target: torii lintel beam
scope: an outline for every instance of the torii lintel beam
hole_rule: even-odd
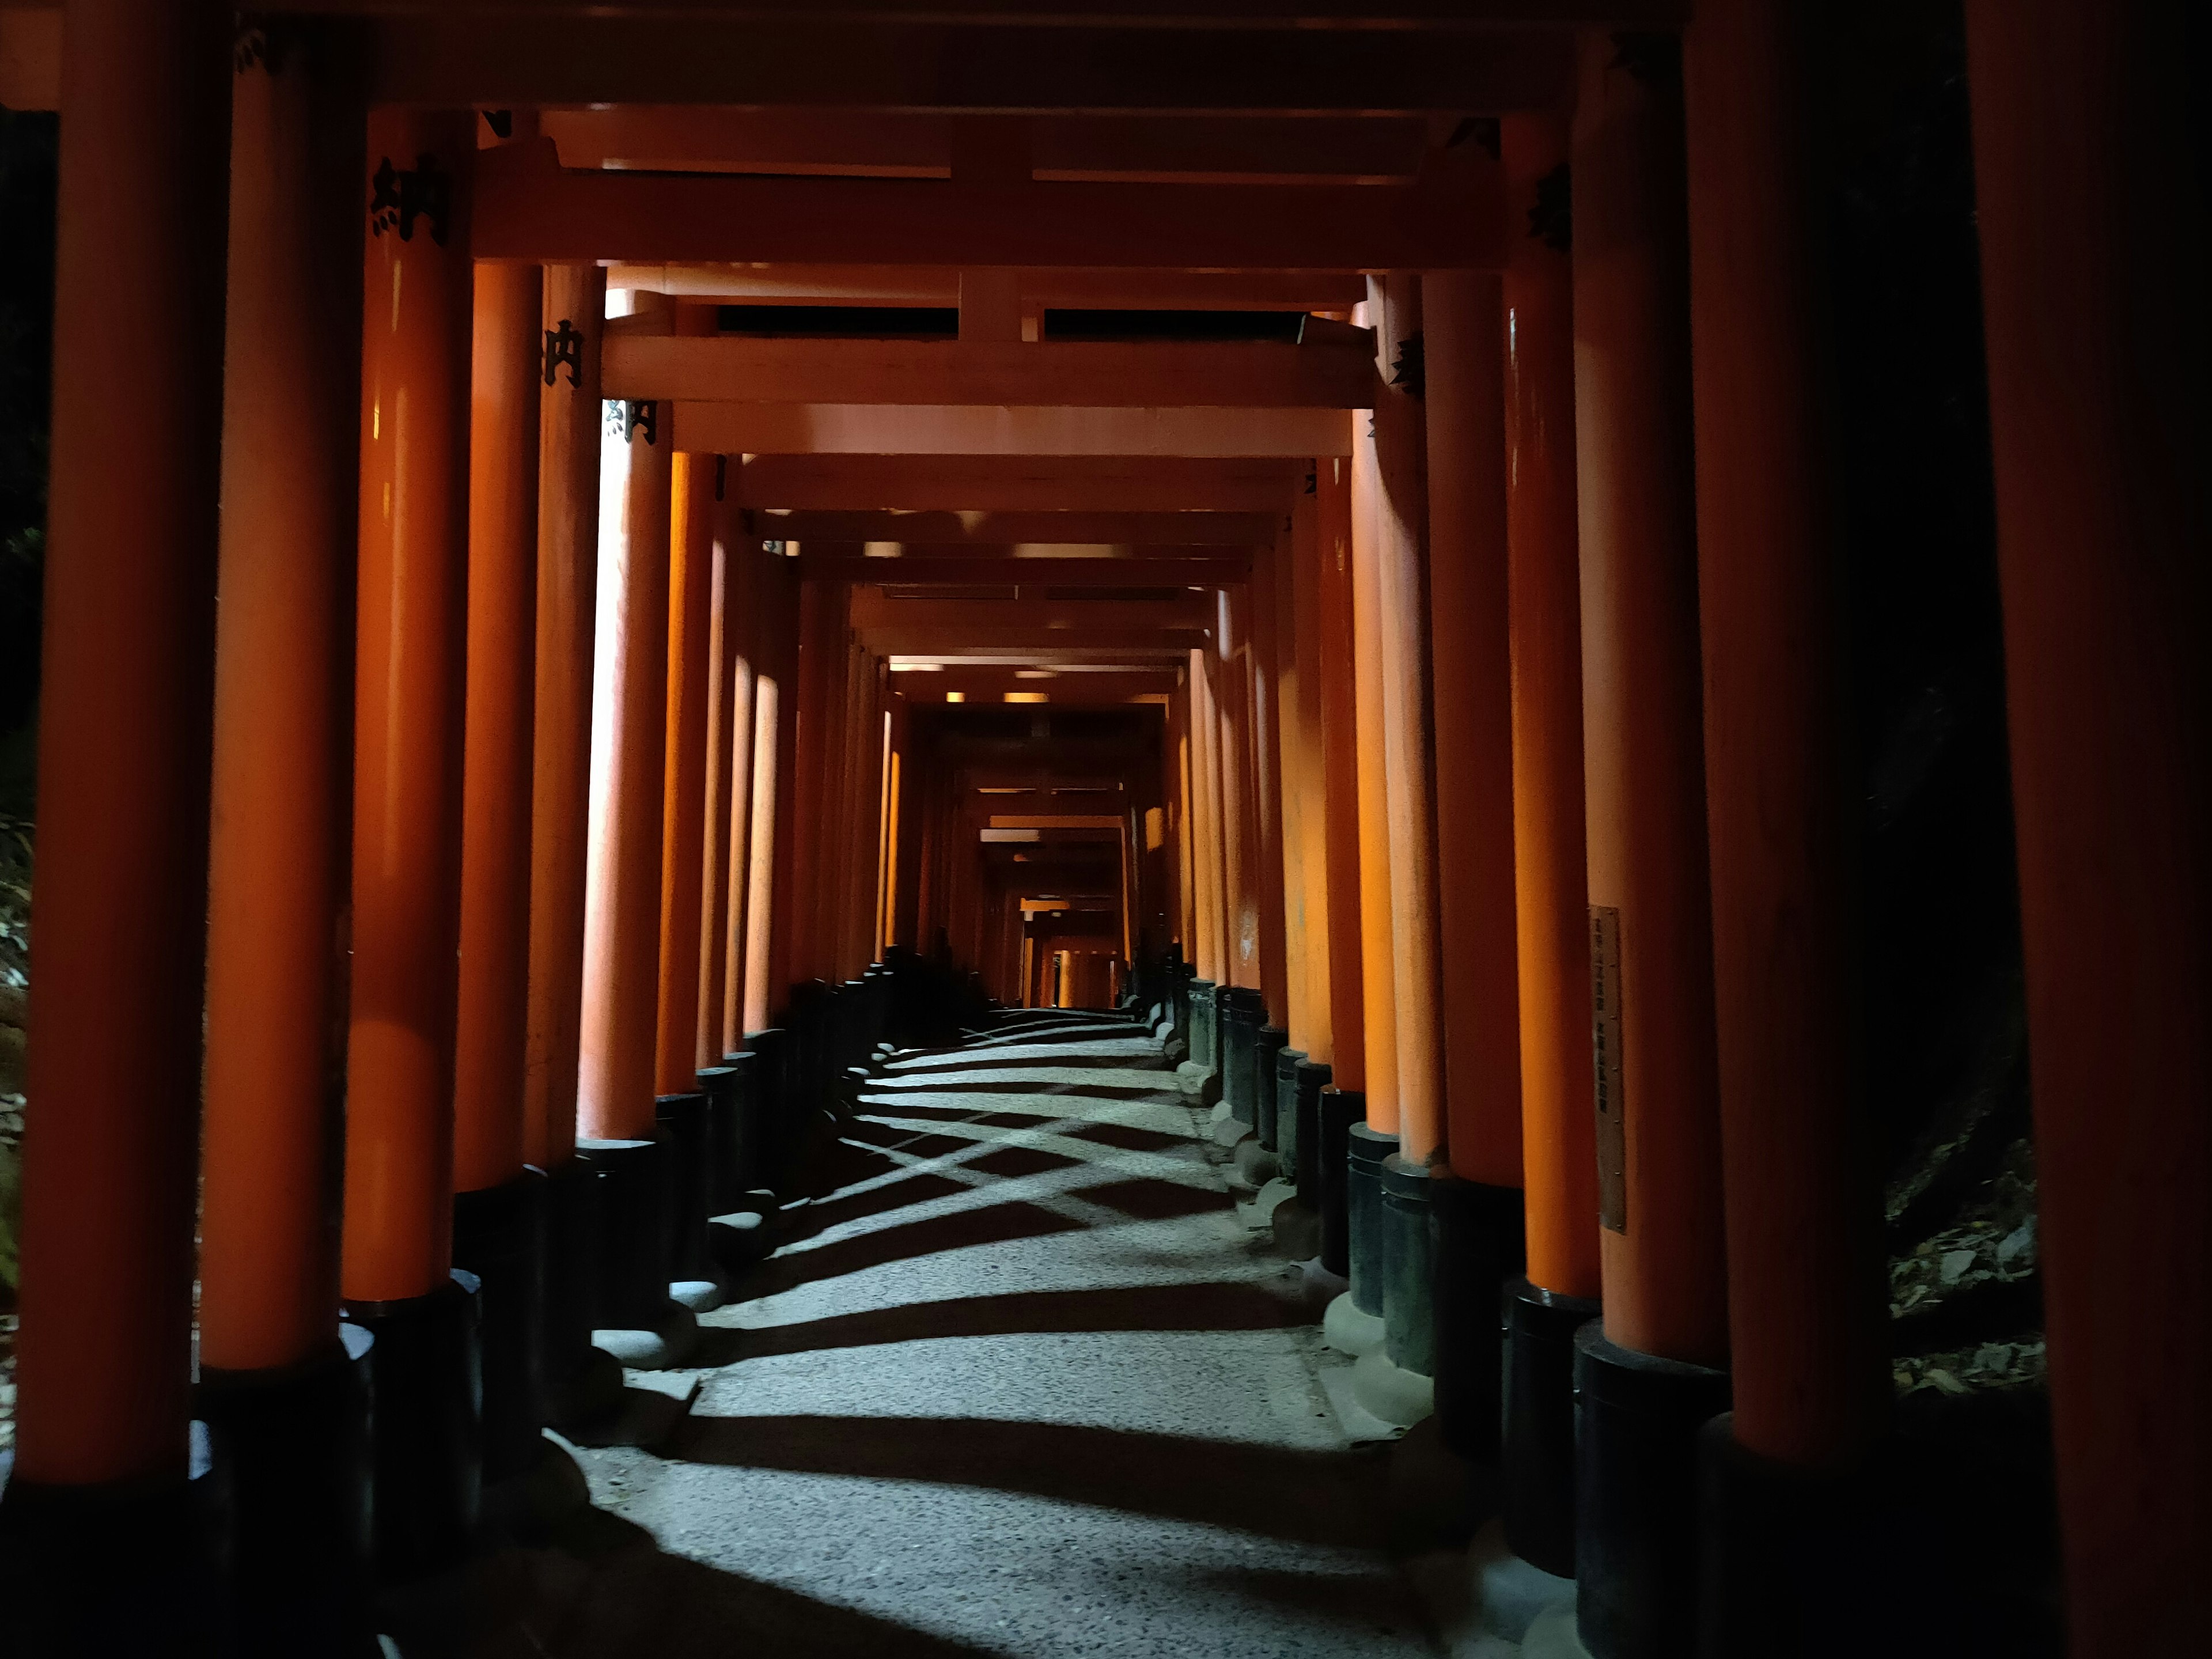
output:
[[[1024,595],[1070,588],[1157,590],[1169,588],[1234,586],[1249,580],[1249,558],[1132,556],[1127,558],[1021,559],[982,556],[882,558],[846,554],[818,555],[810,550],[801,553],[800,569],[805,577],[907,587],[990,586],[1019,589]]]
[[[1016,406],[853,404],[773,404],[677,401],[672,422],[676,448],[698,453],[753,455],[847,454],[933,457],[979,456],[1149,457],[1212,459],[1343,457],[1351,454],[1351,415],[1344,409]]]
[[[794,510],[967,513],[1079,512],[1284,514],[1309,483],[1313,468],[1309,459],[1006,454],[957,456],[895,453],[771,453],[750,456],[735,475],[738,500],[746,507]]]
[[[1480,152],[1461,155],[1433,181],[1407,185],[1306,185],[933,180],[666,173],[562,169],[550,139],[483,151],[477,163],[471,249],[478,258],[546,263],[595,261],[795,263],[1348,270],[1502,267],[1506,247],[1501,169]]]
[[[1371,408],[1376,380],[1372,348],[1355,343],[1040,343],[877,339],[782,339],[628,334],[609,331],[604,345],[603,385],[608,398],[791,404],[1192,408]]]
[[[1366,298],[1364,278],[1353,273],[1294,271],[1226,272],[1138,269],[1085,270],[1045,267],[1019,270],[1016,285],[1022,305],[1044,309],[1346,311]],[[951,266],[759,264],[623,264],[608,269],[608,286],[732,304],[957,307],[961,271]]]
[[[1154,29],[1019,22],[859,21],[831,16],[721,17],[694,9],[683,15],[489,15],[451,8],[383,18],[375,27],[369,82],[373,100],[424,106],[680,104],[958,112],[1397,113],[1492,112],[1553,106],[1571,77],[1571,34],[1559,27],[1420,31],[1179,27],[1168,45]]]
[[[1022,545],[1206,549],[1242,550],[1273,544],[1280,521],[1276,514],[1183,512],[970,512],[871,510],[796,510],[746,507],[743,518],[750,533],[776,540],[901,544],[909,556],[1003,554],[1019,557]]]

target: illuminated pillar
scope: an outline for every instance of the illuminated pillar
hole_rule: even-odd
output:
[[[524,1125],[528,988],[534,678],[543,272],[535,265],[486,263],[477,266],[469,458],[467,637],[454,1099],[454,1262],[480,1279],[485,1477],[495,1481],[534,1467],[544,1445],[541,1370],[545,1176],[526,1164]],[[524,112],[525,137],[535,120]]]
[[[1439,980],[1449,1177],[1434,1183],[1437,1415],[1448,1445],[1486,1463],[1498,1455],[1501,1351],[1497,1313],[1504,1285],[1519,1275],[1523,1255],[1518,991],[1516,927],[1502,292],[1491,273],[1431,272],[1422,277],[1431,537],[1428,593],[1433,665],[1431,699],[1436,751],[1437,914],[1446,967]]]
[[[2203,9],[2175,0],[2065,1],[2025,8],[1969,0],[1966,23],[2039,1200],[2039,1228],[2069,1652],[2088,1657],[2185,1648],[2197,1638],[2196,1583],[2212,1539],[2212,1439],[2199,1382],[2212,1366],[2212,1252],[2203,1194],[2212,1183],[2212,1088],[2203,1060],[2204,1010],[2212,1000],[2212,883],[2203,851],[2211,843],[2212,517],[2206,494],[2208,351],[2202,293],[2208,217],[2202,122]]]
[[[349,1032],[342,1279],[349,1309],[375,1332],[378,1555],[387,1575],[428,1571],[458,1557],[474,1524],[480,1451],[472,1419],[477,1310],[472,1284],[451,1274],[455,1006],[459,911],[472,285],[467,216],[477,118],[471,113],[376,110],[369,117],[362,404]]]
[[[1574,380],[1566,122],[1554,116],[1511,116],[1501,122],[1510,224],[1527,228],[1511,242],[1504,282],[1513,814],[1526,1276],[1508,1292],[1503,1436],[1503,1518],[1507,1543],[1525,1559],[1557,1575],[1573,1577],[1575,1504],[1573,1359],[1575,1332],[1601,1312],[1595,1142],[1574,423]]]
[[[707,785],[708,688],[713,678],[711,609],[714,548],[716,457],[686,453],[674,456],[665,696],[665,755],[662,837],[655,1089],[663,1097],[689,1092],[696,1087],[700,945]]]
[[[350,575],[359,463],[360,188],[364,112],[358,90],[335,74],[318,34],[242,53],[234,83],[229,280],[224,373],[222,542],[209,894],[198,1403],[233,1496],[233,1589],[242,1647],[251,1654],[295,1652],[303,1632],[365,1630],[368,1396],[365,1334],[340,1325],[337,1237],[331,1225],[340,1152],[331,1087],[340,1056],[341,914],[346,882]]]
[[[1579,1337],[1578,1629],[1596,1659],[1673,1652],[1689,1641],[1695,1618],[1695,1436],[1703,1421],[1727,1405],[1727,1340],[1698,631],[1679,42],[1670,35],[1584,36],[1573,134],[1573,286],[1589,895],[1593,977],[1603,1325]]]
[[[672,1173],[656,1121],[655,1070],[661,913],[672,472],[668,407],[646,401],[608,404],[603,452],[583,996],[578,1096],[580,1153],[600,1170],[602,1255],[594,1342],[629,1364],[665,1364],[690,1345],[690,1314],[670,1302]]]
[[[547,266],[541,308],[529,945],[522,1126],[526,1161],[549,1172],[544,1364],[548,1415],[556,1425],[586,1419],[619,1395],[621,1371],[591,1346],[597,1264],[596,1174],[575,1158],[597,599],[602,416],[599,349],[605,301],[605,274],[596,264]]]

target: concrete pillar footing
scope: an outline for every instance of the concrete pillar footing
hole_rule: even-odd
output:
[[[1353,1396],[1359,1405],[1381,1421],[1408,1428],[1432,1414],[1434,1405],[1434,1383],[1431,1378],[1399,1365],[1379,1346],[1358,1357],[1353,1367]]]
[[[642,1327],[603,1328],[592,1331],[592,1345],[612,1356],[629,1370],[662,1370],[681,1365],[696,1345],[698,1328],[693,1310],[671,1299],[650,1325]]]
[[[1385,1334],[1384,1322],[1381,1316],[1366,1313],[1356,1305],[1348,1289],[1329,1302],[1322,1323],[1325,1344],[1339,1352],[1356,1358],[1380,1350]]]
[[[1552,1574],[1515,1553],[1506,1541],[1502,1522],[1493,1520],[1478,1533],[1467,1551],[1468,1585],[1474,1622],[1483,1634],[1513,1642],[1524,1642],[1538,1618],[1563,1608],[1571,1613],[1577,1590],[1574,1579]]]
[[[590,1505],[588,1482],[574,1458],[558,1441],[541,1435],[537,1455],[519,1473],[485,1486],[482,1524],[487,1540],[532,1544],[544,1542],[558,1525]]]

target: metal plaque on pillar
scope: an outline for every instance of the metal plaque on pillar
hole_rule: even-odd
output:
[[[1593,906],[1589,907],[1592,973],[1594,1061],[1600,1220],[1602,1226],[1620,1233],[1626,1233],[1625,1043],[1620,951],[1620,913],[1617,908]]]

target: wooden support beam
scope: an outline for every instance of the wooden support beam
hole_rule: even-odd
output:
[[[1228,550],[1268,544],[1279,516],[1264,513],[1150,512],[1056,512],[1027,513],[926,511],[746,509],[744,522],[748,533],[770,539],[900,544],[908,556],[1007,555],[1022,544],[1157,550],[1166,545],[1188,550],[1193,557],[1202,549],[1231,556]]]
[[[1206,596],[1184,596],[1170,600],[1098,599],[1054,605],[1031,602],[951,600],[888,596],[878,588],[860,588],[854,593],[850,618],[854,627],[974,628],[983,630],[996,626],[1022,626],[1047,636],[1107,629],[1145,628],[1203,632],[1214,624],[1214,603]]]
[[[543,125],[568,167],[836,176],[945,177],[951,172],[953,117],[944,114],[635,104],[550,112]],[[1425,123],[1407,117],[1146,116],[1047,116],[1030,122],[1030,156],[1032,175],[1041,179],[1146,178],[1183,181],[1364,182],[1409,179],[1417,172],[1426,141]]]
[[[1385,25],[1410,29],[1465,29],[1519,24],[1680,24],[1690,18],[1688,0],[1201,0],[1200,4],[1177,7],[1160,0],[1082,0],[1066,6],[1038,4],[1033,0],[289,0],[284,9],[295,13],[380,15],[430,15],[538,17],[587,13],[608,17],[730,11],[762,18],[804,18],[867,23],[950,15],[969,20],[1012,19],[1042,26],[1110,21],[1141,27],[1180,27],[1196,24],[1322,30],[1366,29]],[[42,0],[58,9],[60,0]]]
[[[1286,511],[1293,495],[1306,487],[1312,468],[1304,459],[989,455],[805,453],[750,456],[736,478],[740,503],[749,508],[827,510],[862,509],[960,514],[1088,512],[1274,514]]]
[[[604,372],[607,397],[618,399],[899,405],[1338,409],[1370,408],[1376,380],[1371,344],[1356,342],[1021,343],[1013,340],[787,339],[607,334]]]
[[[679,400],[672,406],[674,441],[680,450],[747,455],[834,453],[888,456],[1020,456],[1300,459],[1347,454],[1351,445],[1351,419],[1344,409],[1005,406],[859,404],[765,404]]]
[[[1173,668],[1152,670],[1133,668],[1110,672],[1066,672],[1051,679],[1015,678],[1017,672],[1037,673],[1006,666],[952,665],[931,672],[896,672],[891,678],[892,690],[913,702],[943,702],[948,692],[958,691],[965,702],[983,707],[1001,702],[1006,691],[1043,690],[1054,706],[1096,706],[1125,703],[1139,697],[1161,696],[1173,691]]]
[[[479,258],[547,263],[575,260],[1113,267],[1351,270],[1395,268],[1498,268],[1506,246],[1498,168],[1479,155],[1413,186],[987,182],[908,179],[801,178],[562,169],[550,140],[490,151],[478,169],[475,251]]]
[[[1021,270],[1020,288],[1025,305],[1034,308],[1348,311],[1364,298],[1364,280],[1355,273],[1321,271],[1231,271],[1044,267]],[[609,287],[718,301],[725,304],[957,307],[961,272],[955,267],[929,265],[726,264],[618,264],[608,270]]]
[[[845,553],[802,552],[799,562],[803,575],[896,587],[994,586],[1027,598],[1063,589],[1152,590],[1238,586],[1249,578],[1249,556],[1161,556],[1150,551],[1130,557],[1027,559],[983,553],[948,557],[872,557]]]
[[[898,623],[869,628],[857,633],[861,643],[881,654],[978,659],[1022,666],[1097,661],[1103,658],[1138,663],[1170,661],[1204,641],[1205,635],[1194,630],[1144,626],[1110,627],[1097,625],[1049,634],[1031,624],[970,623],[961,624]]]
[[[679,103],[894,111],[1365,113],[1486,112],[1553,106],[1570,80],[1570,35],[1556,29],[1437,31],[1177,28],[1170,51],[1153,30],[1059,25],[867,21],[810,15],[783,19],[700,15],[495,15],[443,6],[433,11],[385,16],[376,26],[371,63],[371,96],[380,103],[438,106]]]

